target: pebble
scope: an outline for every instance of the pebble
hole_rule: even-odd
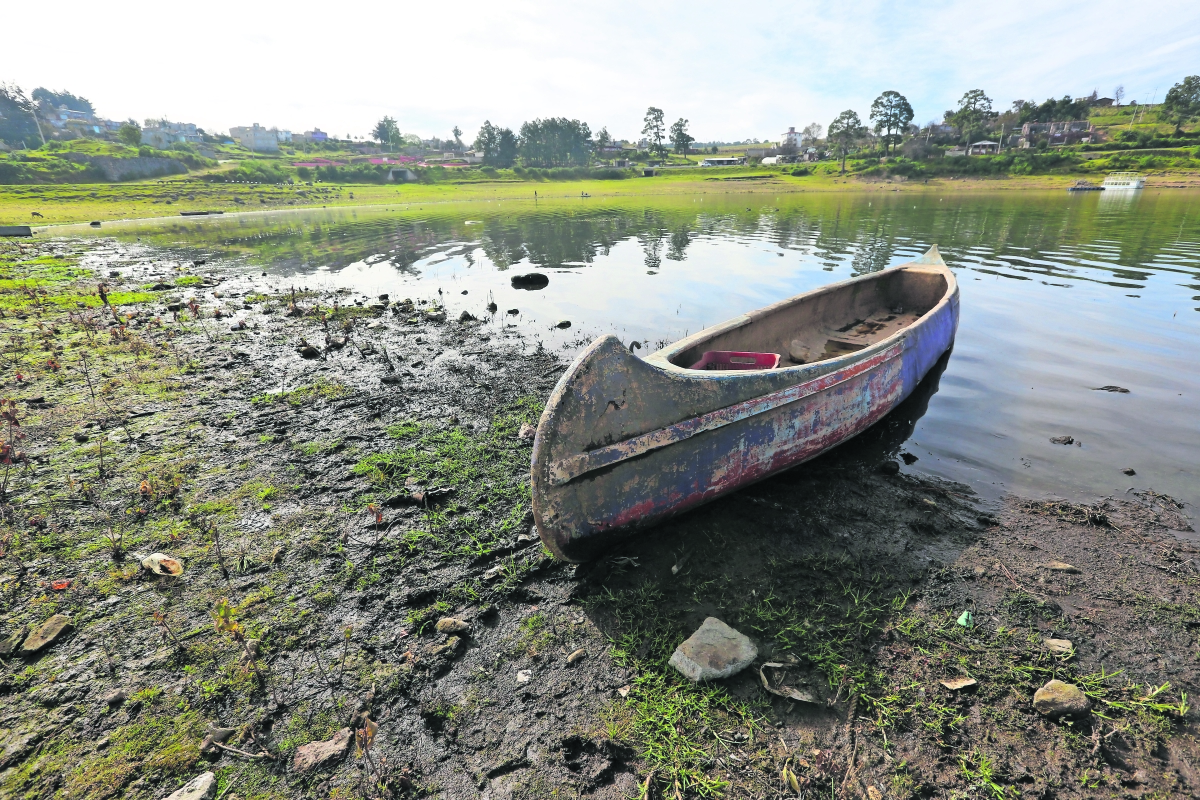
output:
[[[456,634],[466,632],[470,630],[470,624],[462,619],[448,617],[439,619],[436,624],[436,628],[439,633],[448,634]]]
[[[967,677],[959,677],[940,681],[943,686],[952,691],[957,691],[978,685],[977,680]]]
[[[562,320],[556,323],[556,328],[561,329],[566,329],[570,328],[572,324],[570,320]]]
[[[571,653],[567,658],[567,664],[573,664],[585,658],[586,656],[586,651],[581,648]]]
[[[1048,638],[1044,640],[1045,647],[1052,653],[1059,655],[1063,655],[1071,653],[1073,649],[1073,644],[1070,640],[1062,639]]]
[[[708,617],[697,631],[677,648],[668,663],[693,682],[726,678],[735,674],[751,664],[757,656],[757,648],[749,638],[714,617]]]
[[[527,683],[532,680],[532,670],[519,670],[516,675],[516,682],[519,684]]]
[[[1077,574],[1081,572],[1080,569],[1064,562],[1058,561],[1052,561],[1042,565],[1047,569],[1054,572],[1059,572]]]
[[[127,693],[122,689],[117,689],[105,696],[104,701],[105,706],[110,708],[122,704],[127,697]]]
[[[463,309],[459,317],[459,322],[467,322],[476,320],[477,318],[469,312]]]
[[[1085,714],[1090,708],[1090,702],[1082,690],[1076,686],[1055,679],[1048,682],[1036,692],[1033,701],[1034,708],[1040,713],[1050,717],[1075,716]]]
[[[209,800],[215,797],[217,786],[217,780],[215,774],[209,771],[192,778],[189,782],[169,796],[166,800]]]
[[[76,432],[73,436],[76,442],[81,443],[87,442],[90,438],[88,434],[81,432]]]
[[[73,629],[73,624],[70,618],[64,615],[56,614],[51,617],[26,638],[22,646],[22,653],[27,654],[33,654],[53,644],[64,634]]]
[[[620,687],[617,690],[618,695],[623,698],[627,698],[632,688],[629,684],[624,686]]]
[[[1132,468],[1126,468],[1121,471],[1126,475],[1131,476],[1136,475],[1136,471]]]
[[[351,728],[343,728],[330,740],[306,744],[298,748],[293,761],[293,769],[297,772],[306,772],[330,762],[338,760],[345,756],[354,738]]]
[[[536,434],[536,427],[529,423],[523,423],[518,433],[518,438],[522,440],[532,440]]]
[[[143,568],[152,573],[158,575],[176,577],[183,574],[184,567],[181,561],[169,555],[155,552],[141,561]]]
[[[879,472],[885,475],[894,475],[900,473],[900,467],[899,463],[893,460],[888,460],[881,463],[878,468]]]
[[[1063,445],[1070,445],[1074,443],[1074,438],[1068,434],[1063,436],[1053,437],[1049,438],[1052,443]]]

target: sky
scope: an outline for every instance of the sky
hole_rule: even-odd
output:
[[[940,118],[969,89],[982,88],[1000,111],[1017,99],[1111,94],[1117,85],[1125,86],[1126,101],[1150,102],[1188,74],[1200,74],[1200,3],[1172,0],[984,4],[959,0],[922,2],[851,0],[749,6],[701,1],[568,3],[519,0],[438,4],[360,0],[341,9],[335,4],[242,2],[234,5],[165,4],[127,0],[101,13],[93,1],[56,0],[53,33],[8,31],[0,48],[0,79],[30,91],[39,85],[87,97],[107,118],[161,118],[194,123],[213,133],[254,122],[300,132],[317,127],[331,134],[365,136],[382,115],[394,116],[403,132],[448,139],[456,124],[470,141],[483,120],[517,129],[524,120],[555,115],[580,119],[619,138],[638,139],[647,106],[663,108],[668,124],[683,117],[699,142],[775,138],[790,126],[826,125],[843,109],[854,109],[866,120],[873,99],[887,89],[907,96],[920,123]]]

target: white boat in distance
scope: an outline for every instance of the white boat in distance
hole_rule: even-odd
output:
[[[1145,178],[1136,172],[1112,172],[1107,176],[1101,187],[1106,190],[1126,190],[1143,189],[1145,185]]]

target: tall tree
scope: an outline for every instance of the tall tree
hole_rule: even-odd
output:
[[[812,142],[820,139],[824,130],[823,126],[819,123],[813,122],[803,128],[801,132],[805,141]]]
[[[609,146],[612,144],[613,140],[606,127],[602,127],[600,131],[596,134],[595,141],[597,148],[604,148]]]
[[[960,100],[956,111],[948,113],[946,118],[948,122],[959,128],[961,134],[970,139],[972,134],[984,130],[986,125],[995,115],[992,109],[991,100],[981,88],[967,91]]]
[[[827,140],[841,160],[841,173],[845,174],[845,162],[848,155],[858,144],[866,132],[858,115],[852,110],[845,110],[829,125],[827,133]]]
[[[1200,76],[1187,76],[1179,83],[1175,84],[1167,93],[1162,105],[1161,112],[1162,118],[1174,124],[1176,133],[1182,133],[1182,125],[1200,118]]]
[[[123,143],[132,147],[136,147],[141,144],[142,134],[141,127],[132,121],[128,121],[120,126],[118,130],[118,139]]]
[[[642,130],[642,135],[647,136],[651,144],[651,149],[661,158],[665,157],[666,149],[663,143],[665,131],[664,114],[661,109],[654,107],[649,107],[644,118],[644,126]]]
[[[1114,90],[1113,95],[1116,105],[1120,107],[1121,101],[1125,95],[1125,89],[1123,85],[1118,85]]]
[[[676,153],[682,155],[686,155],[690,145],[696,139],[688,134],[687,128],[689,123],[686,119],[680,118],[670,127],[670,140]]]
[[[494,126],[489,121],[485,121],[476,138],[473,145],[477,153],[482,152],[485,165],[506,168],[512,166],[515,161],[517,153],[517,144],[516,137],[510,129]]]
[[[399,145],[402,139],[402,135],[395,120],[389,116],[384,116],[376,125],[372,130],[371,137],[381,144],[390,148]]]
[[[882,93],[874,102],[871,108],[870,118],[875,124],[876,133],[883,131],[883,142],[886,153],[890,144],[893,152],[902,139],[904,131],[915,116],[912,107],[904,96],[893,90],[889,90]]]
[[[452,134],[454,137],[457,146],[461,149],[462,143],[461,138],[462,132],[460,128],[456,125],[452,130]]]
[[[519,135],[519,149],[522,160],[526,165],[544,167],[585,166],[590,162],[593,144],[590,127],[581,121],[564,118],[551,118],[543,120],[538,119],[522,124]]]
[[[20,143],[35,147],[42,138],[35,115],[34,105],[18,85],[0,83],[0,139],[12,145]]]

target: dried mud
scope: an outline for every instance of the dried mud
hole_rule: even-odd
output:
[[[5,497],[2,640],[65,613],[75,628],[35,655],[0,655],[0,797],[164,797],[203,770],[216,771],[222,798],[313,797],[974,797],[1195,796],[1196,714],[1183,698],[1197,691],[1198,553],[1185,508],[1151,492],[1079,506],[1014,499],[989,509],[962,487],[890,467],[934,391],[945,361],[903,406],[858,439],[821,458],[615,546],[602,560],[579,566],[556,563],[530,534],[527,425],[567,362],[505,328],[501,319],[445,320],[432,296],[410,306],[347,295],[282,295],[244,268],[124,244],[67,241],[3,246],[5,394],[17,400],[25,455],[13,468]],[[709,615],[753,637],[761,653],[754,667],[716,686],[690,686],[666,665],[672,650]],[[1033,692],[1053,676],[1083,687],[1094,709],[1082,719],[1049,719],[1032,710]],[[298,750],[350,726],[371,740],[304,773],[294,769]],[[160,551],[184,562],[180,579],[149,574],[139,558]],[[764,691],[763,676],[813,698],[804,703]],[[209,726],[232,729],[222,747],[202,747]],[[467,621],[466,633],[438,634],[441,617]],[[1071,640],[1070,653],[1049,652],[1045,638]],[[954,692],[940,682],[960,676],[978,683]],[[117,317],[93,294],[104,279]]]

